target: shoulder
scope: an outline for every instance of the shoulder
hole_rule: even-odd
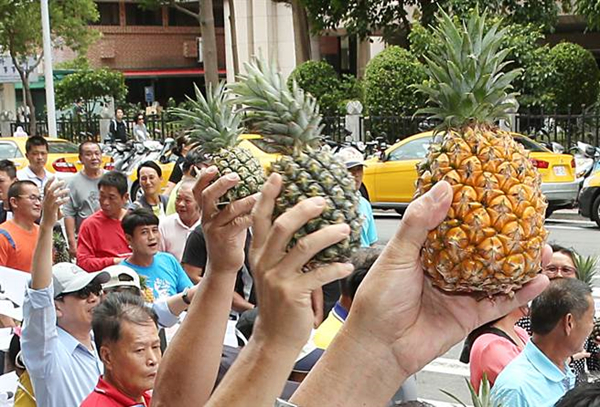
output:
[[[175,257],[171,254],[167,252],[157,252],[154,259],[160,262],[163,263],[180,264],[179,263]]]
[[[83,221],[80,229],[88,228],[99,223],[103,218],[102,211],[98,210],[90,216]]]

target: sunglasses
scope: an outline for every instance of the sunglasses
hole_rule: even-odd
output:
[[[101,283],[92,283],[77,291],[61,294],[55,298],[57,299],[61,299],[68,295],[76,296],[78,298],[82,300],[88,299],[91,294],[93,294],[97,296],[101,295],[103,291]]]

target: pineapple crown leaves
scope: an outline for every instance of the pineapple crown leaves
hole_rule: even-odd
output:
[[[225,83],[221,82],[217,87],[208,86],[206,98],[195,84],[195,99],[187,97],[190,103],[190,109],[180,108],[174,108],[169,111],[179,119],[175,122],[182,126],[193,142],[197,145],[201,145],[204,151],[211,153],[216,152],[223,148],[235,146],[238,142],[238,137],[244,130],[241,114],[230,101],[230,96],[225,90]]]
[[[480,385],[479,393],[478,395],[473,386],[469,381],[470,380],[465,379],[467,383],[473,405],[473,407],[502,407],[502,402],[494,399],[494,398],[490,390],[491,386],[486,374],[484,372]],[[468,406],[456,396],[444,390],[440,390],[445,394],[464,407]]]
[[[284,79],[274,63],[270,64],[263,59],[254,57],[250,63],[245,63],[246,74],[239,75],[239,81],[229,85],[229,89],[234,96],[232,102],[244,105],[244,110],[248,113],[247,120],[251,120],[253,125],[262,136],[263,140],[252,140],[262,149],[270,153],[280,153],[289,155],[295,152],[297,153],[308,148],[318,148],[320,141],[320,135],[322,128],[318,105],[316,99],[302,89],[293,80],[292,89],[289,89]]]
[[[577,271],[577,278],[587,284],[591,287],[593,277],[596,275],[597,271],[598,264],[600,260],[597,256],[584,256],[574,252],[573,255],[573,260],[575,268]]]
[[[499,50],[506,29],[500,29],[500,21],[486,31],[485,24],[486,15],[475,8],[467,22],[456,22],[441,9],[438,19],[439,23],[432,34],[441,45],[429,50],[425,57],[426,69],[430,80],[414,87],[427,96],[430,106],[419,110],[417,114],[430,114],[432,119],[442,119],[441,129],[458,128],[473,121],[481,123],[493,124],[496,120],[507,117],[510,110],[516,110],[516,94],[506,92],[512,88],[511,82],[522,73],[522,69],[514,69],[508,72],[503,72],[504,68],[513,61],[505,61],[509,48]]]

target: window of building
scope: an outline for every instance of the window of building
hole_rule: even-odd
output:
[[[170,7],[169,10],[169,26],[186,26],[195,27],[199,26],[199,21],[190,15],[176,8]],[[222,2],[213,2],[213,15],[216,28],[224,27],[223,5]],[[199,6],[198,1],[186,4],[180,3],[180,6],[196,14],[199,12]]]
[[[119,25],[120,21],[119,2],[97,2],[96,4],[99,14],[99,20],[91,24],[95,25]]]
[[[132,4],[130,3],[125,5],[126,9],[126,25],[131,26],[162,26],[162,8],[155,10],[144,9],[141,5],[137,4]]]

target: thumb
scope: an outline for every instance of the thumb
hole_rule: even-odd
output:
[[[412,260],[418,258],[421,249],[429,231],[438,226],[445,218],[452,203],[453,191],[449,183],[444,181],[440,181],[433,186],[427,193],[411,203],[407,209],[401,223],[400,227],[390,243],[395,247],[395,252],[400,253],[405,260]]]

